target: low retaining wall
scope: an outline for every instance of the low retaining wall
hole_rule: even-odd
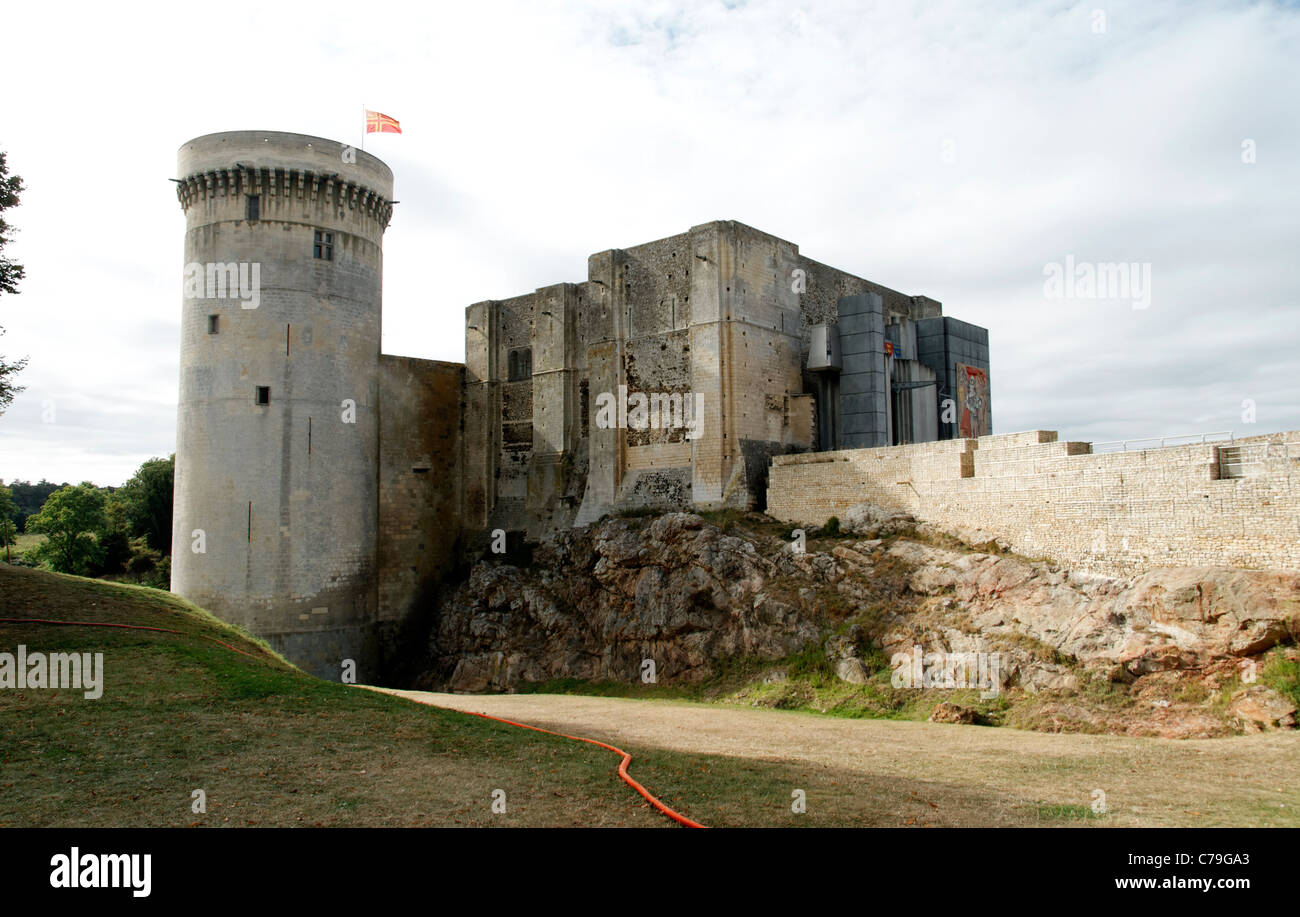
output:
[[[1009,543],[1019,554],[1056,560],[1069,566],[1112,575],[1125,575],[1161,566],[1223,566],[1300,571],[1300,430],[1226,442],[1094,454],[1090,443],[1058,441],[1055,431],[1028,432],[894,447],[774,456],[769,478],[768,513],[780,520],[818,525],[858,503],[869,502],[945,526],[980,529]]]

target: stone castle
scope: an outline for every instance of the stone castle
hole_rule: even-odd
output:
[[[842,456],[903,455],[876,480],[856,466],[860,484],[884,487],[893,503],[912,507],[896,488],[905,480],[972,479],[984,457],[973,445],[992,433],[987,330],[944,316],[939,301],[898,292],[812,260],[791,243],[733,221],[706,223],[666,239],[591,255],[586,279],[466,308],[464,365],[381,353],[382,238],[393,213],[393,173],[374,156],[333,141],[296,134],[244,131],[201,136],[179,149],[177,191],[186,219],[172,590],[259,636],[309,672],[336,679],[351,659],[361,680],[376,681],[396,652],[403,626],[466,550],[492,536],[517,544],[624,509],[765,508],[783,518],[820,521],[850,496],[828,473],[844,469]]]
[[[522,540],[628,508],[763,507],[772,455],[820,449],[890,445],[990,433],[987,331],[941,315],[940,302],[904,294],[809,259],[794,244],[735,222],[717,221],[659,241],[590,256],[586,282],[554,284],[517,297],[468,306],[464,365],[380,353],[382,238],[393,211],[393,173],[376,157],[329,140],[287,133],[244,131],[200,136],[179,150],[177,193],[186,216],[185,276],[177,440],[174,591],[257,634],[310,671],[337,678],[343,658],[372,673],[415,600],[444,573],[460,541],[495,529]]]

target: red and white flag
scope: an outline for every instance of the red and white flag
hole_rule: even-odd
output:
[[[395,119],[387,115],[366,109],[366,133],[402,133],[399,122]]]

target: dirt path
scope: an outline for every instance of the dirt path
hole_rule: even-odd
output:
[[[809,767],[844,776],[849,784],[920,787],[929,799],[966,812],[960,823],[1023,823],[1023,808],[1044,805],[1090,810],[1095,789],[1104,791],[1107,816],[1086,823],[1114,825],[1300,825],[1300,734],[1273,734],[1209,740],[1175,740],[1029,732],[1007,729],[896,721],[842,719],[791,712],[660,701],[553,695],[460,695],[394,690],[389,693],[442,707],[484,713],[620,745],[636,755],[638,749],[663,749]],[[1008,818],[1007,808],[1022,810],[1020,817]]]

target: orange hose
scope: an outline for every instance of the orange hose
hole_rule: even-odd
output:
[[[625,751],[616,747],[593,739],[560,733],[482,713],[470,712],[473,715],[514,726],[591,744],[610,750],[623,757],[618,769],[618,775],[654,807],[671,819],[687,827],[702,828],[706,826],[678,813],[665,805],[629,774],[627,769],[632,759],[631,755]]]

